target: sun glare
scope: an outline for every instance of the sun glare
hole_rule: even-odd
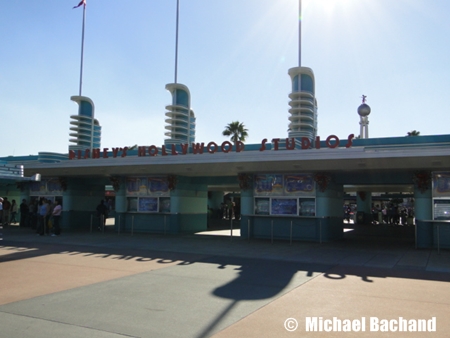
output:
[[[303,16],[304,18],[304,13],[308,13],[310,11],[314,12],[319,11],[325,14],[326,17],[333,16],[339,14],[343,12],[348,13],[356,9],[357,5],[361,4],[361,0],[320,0],[316,1],[310,0],[302,0],[302,8]]]

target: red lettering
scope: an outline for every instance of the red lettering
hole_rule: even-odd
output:
[[[124,147],[122,150],[122,154],[121,157],[126,157],[127,156],[127,152],[129,148],[128,147]]]
[[[266,144],[268,140],[267,139],[263,139],[261,143],[261,147],[260,147],[259,151],[263,151],[266,150]]]
[[[96,159],[100,158],[100,149],[98,148],[94,149],[93,148],[92,157],[92,158]]]
[[[189,145],[187,144],[180,144],[182,152],[183,155],[187,154],[188,149]]]
[[[290,139],[291,143],[289,142],[289,138],[286,138],[286,148],[287,150],[291,150],[295,149],[295,138],[292,138]]]
[[[304,149],[309,149],[311,146],[311,140],[305,137],[302,137],[301,140],[301,148]]]
[[[320,136],[316,136],[315,147],[316,149],[320,149]]]
[[[158,154],[158,150],[156,146],[153,145],[149,147],[149,155],[152,156],[156,156]]]
[[[236,152],[240,152],[244,150],[245,146],[243,142],[239,141],[237,141],[235,145],[236,149]]]
[[[227,153],[229,153],[232,149],[232,143],[228,141],[224,141],[221,146],[221,148],[222,152]]]
[[[200,153],[198,154],[203,154],[204,143],[198,144],[200,143],[192,143],[192,145],[193,153],[195,154]]]
[[[166,148],[164,144],[162,147],[162,156],[166,156],[169,154],[166,152]]]
[[[352,142],[355,135],[354,134],[350,134],[348,137],[347,144],[346,143],[346,148],[350,148],[352,146]]]
[[[109,148],[97,149],[73,150],[69,150],[68,159],[71,160],[76,159],[101,158],[109,158]],[[219,151],[219,145],[212,141],[207,144],[206,149],[204,143],[192,143],[192,154],[203,154],[205,148],[209,153],[213,154]],[[182,152],[178,152],[177,145],[171,144],[170,153],[164,144],[161,149],[162,156],[183,154],[184,155],[189,152],[189,144],[179,144]],[[312,140],[305,137],[301,137],[300,144],[301,149],[309,149],[314,146],[317,150],[321,148],[321,143],[320,136],[317,136]],[[326,146],[331,149],[338,148],[340,144],[340,139],[335,135],[329,135],[325,142]],[[117,158],[119,151],[121,151],[121,157],[127,157],[128,147],[123,148],[111,148],[113,158]],[[220,150],[224,153],[230,153],[233,149],[233,144],[229,141],[224,141],[220,146]],[[292,150],[296,149],[296,138],[286,138],[285,146],[286,150]],[[236,152],[242,152],[245,148],[245,143],[238,141],[234,143]],[[275,138],[271,140],[273,150],[279,150],[281,138]],[[157,147],[153,145],[147,148],[150,156],[157,156],[159,151]],[[349,134],[347,140],[345,147],[348,148],[352,147],[355,134]],[[146,156],[147,147],[143,146],[139,146],[137,156]],[[258,151],[265,151],[267,147],[268,138],[261,140],[261,145]]]
[[[281,140],[278,138],[274,139],[273,138],[271,142],[274,143],[274,150],[278,150],[279,144],[277,143]]]
[[[146,147],[144,146],[139,146],[138,149],[138,156],[146,156]]]
[[[213,154],[213,153],[217,152],[218,146],[215,142],[209,142],[207,146],[207,150],[208,152]]]
[[[326,142],[327,146],[332,149],[338,147],[340,142],[339,138],[335,135],[331,135],[327,137]],[[335,140],[335,143],[333,144],[332,145],[330,141],[333,139]]]
[[[177,153],[175,144],[172,144],[171,147],[171,151],[172,155],[178,155],[178,153]]]

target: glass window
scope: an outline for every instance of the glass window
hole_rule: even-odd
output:
[[[311,77],[309,75],[303,74],[301,76],[301,91],[305,91],[307,92],[314,93],[313,81]]]
[[[315,199],[311,198],[300,198],[299,201],[299,216],[315,216]]]
[[[188,96],[187,92],[183,90],[177,89],[176,92],[176,105],[179,105],[187,107],[189,106],[188,103]]]
[[[170,213],[170,198],[168,197],[161,197],[159,200],[159,212],[164,213]]]
[[[137,210],[138,202],[138,198],[128,198],[128,211],[132,211],[136,212]]]
[[[299,75],[296,75],[293,79],[292,87],[292,91],[294,92],[298,92],[299,90]]]
[[[138,207],[138,211],[141,212],[157,212],[158,210],[158,198],[154,197],[140,197],[139,200]]]
[[[291,199],[283,198],[272,198],[271,205],[271,214],[276,215],[297,215],[297,199],[295,198],[289,198]]]
[[[255,215],[279,215],[308,216],[313,217],[316,215],[315,208],[315,198],[272,198],[269,197],[265,198],[255,198]]]
[[[256,198],[255,201],[255,214],[260,215],[269,215],[270,213],[270,199],[268,198]]]
[[[450,220],[450,199],[434,199],[434,220]]]

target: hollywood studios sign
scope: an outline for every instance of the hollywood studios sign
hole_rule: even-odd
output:
[[[129,147],[117,147],[115,148],[98,148],[92,149],[92,156],[90,149],[73,151],[69,150],[69,160],[80,159],[90,159],[109,158],[125,157],[128,155]],[[245,147],[244,143],[239,141],[234,144],[229,141],[223,141],[220,145],[215,142],[209,142],[205,147],[205,143],[191,143],[192,154],[201,154],[208,153],[213,154],[219,151],[225,153],[229,153],[233,151],[238,152],[244,151]],[[153,156],[184,155],[189,153],[189,144],[179,144],[177,150],[177,145],[173,144],[169,147],[163,145],[160,149],[154,145],[148,146],[139,146],[137,149],[137,155],[141,157],[146,156],[155,157]],[[300,149],[321,149],[321,140],[319,135],[313,141],[305,137],[300,138]],[[341,142],[339,138],[335,135],[331,135],[326,138],[325,143],[326,147],[331,149],[339,147]],[[296,138],[286,138],[284,150],[296,150]],[[271,140],[272,148],[275,151],[280,150],[280,143],[282,143],[282,139],[276,138]],[[344,148],[351,148],[354,137],[354,134],[349,134]],[[268,139],[262,139],[260,146],[259,151],[263,151],[267,150]]]

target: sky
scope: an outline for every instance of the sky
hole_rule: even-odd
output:
[[[407,132],[417,129],[421,135],[450,134],[448,94],[450,90],[450,0],[302,0],[302,32],[300,41],[298,31],[298,0],[180,0],[178,60],[178,82],[187,86],[191,94],[191,102],[196,118],[196,142],[222,142],[229,139],[221,134],[228,122],[241,121],[248,130],[247,144],[258,144],[264,139],[287,137],[291,84],[288,69],[299,66],[299,46],[301,46],[301,65],[314,70],[318,111],[318,134],[323,139],[333,134],[344,140],[351,133],[359,135],[359,117],[356,111],[364,94],[371,109],[368,137],[406,136]],[[165,106],[171,103],[171,96],[164,85],[174,83],[176,0],[87,0],[86,14],[82,95],[90,98],[95,103],[95,115],[102,127],[101,147],[148,146],[165,144]],[[70,116],[78,114],[78,105],[69,98],[79,92],[83,8],[72,9],[80,0],[6,1],[1,2],[0,20],[1,44],[0,53],[0,111],[3,142],[0,148],[0,156],[36,155],[40,152],[68,153]]]

